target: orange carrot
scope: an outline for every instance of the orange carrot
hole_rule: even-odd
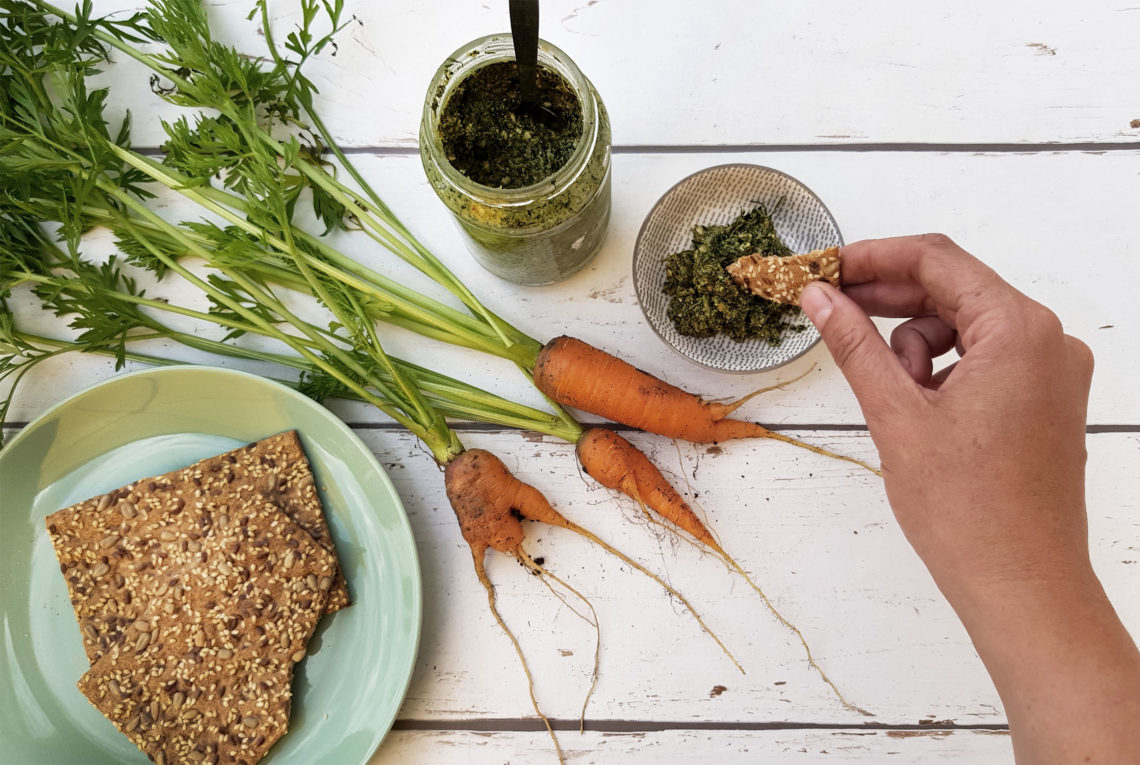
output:
[[[538,388],[557,403],[577,408],[641,430],[698,443],[711,443],[740,438],[758,437],[782,441],[823,455],[857,464],[879,475],[878,470],[857,459],[842,456],[770,430],[758,424],[727,417],[749,397],[727,404],[707,401],[642,371],[604,351],[571,337],[560,336],[547,343],[538,355],[533,371],[533,379]]]
[[[706,625],[697,611],[683,595],[655,574],[588,530],[568,519],[552,507],[549,502],[538,490],[514,477],[502,462],[493,453],[473,448],[464,452],[447,465],[445,476],[448,497],[459,519],[462,532],[473,553],[477,575],[485,586],[490,586],[482,561],[488,548],[509,554],[524,562],[529,559],[522,550],[523,534],[521,520],[535,521],[566,529],[582,536],[653,580],[688,609],[698,624],[716,643],[742,673],[743,669],[717,635]],[[668,491],[683,503],[664,478],[635,447],[624,442],[649,467],[641,473],[657,473],[663,496]],[[638,497],[642,494],[635,491],[630,496]],[[692,521],[699,524],[694,514]]]
[[[541,710],[535,695],[533,678],[520,644],[499,613],[493,586],[485,570],[485,555],[488,548],[506,553],[540,575],[552,576],[536,564],[523,550],[524,531],[521,524],[522,512],[535,506],[550,505],[537,489],[516,479],[496,456],[484,450],[472,449],[463,452],[449,461],[445,469],[446,493],[459,521],[463,537],[470,547],[477,576],[485,589],[492,614],[515,648],[528,683],[528,689],[534,710],[543,721],[554,743],[559,762],[564,762],[564,755],[548,718]],[[596,648],[595,655],[594,684],[596,682],[598,653]],[[578,593],[560,580],[556,580],[573,592]],[[593,624],[597,628],[596,615]]]
[[[579,461],[586,473],[606,487],[620,491],[645,505],[714,551],[723,555],[724,551],[687,503],[642,452],[621,436],[608,429],[599,427],[588,430],[578,441],[576,451]]]
[[[585,471],[601,484],[630,496],[645,508],[655,511],[659,516],[684,531],[719,557],[726,565],[744,578],[779,622],[796,636],[804,649],[809,664],[833,691],[841,703],[848,708],[866,715],[870,713],[848,701],[814,658],[805,638],[798,628],[783,616],[746,571],[720,545],[688,504],[641,451],[627,440],[607,428],[596,427],[585,432],[578,442],[576,449],[579,461]]]
[[[514,555],[521,549],[524,534],[519,515],[525,506],[546,503],[545,498],[533,487],[518,481],[495,455],[480,449],[469,449],[450,461],[445,470],[446,493],[460,523],[461,530],[475,557],[475,565],[481,579],[485,577],[483,570],[483,558],[487,548]]]

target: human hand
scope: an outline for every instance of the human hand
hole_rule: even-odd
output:
[[[822,283],[804,291],[802,307],[817,326],[859,401],[880,455],[887,494],[900,526],[952,603],[983,587],[1084,574],[1089,567],[1084,503],[1085,423],[1093,360],[1085,344],[1064,334],[1056,315],[1011,287],[985,265],[943,236],[928,235],[860,242],[841,249],[844,294]],[[866,314],[911,318],[894,330],[888,347]],[[935,375],[932,362],[957,346],[962,360]]]
[[[1140,761],[1140,654],[1108,601],[1089,560],[1084,492],[1086,411],[1094,359],[1086,345],[1064,333],[1056,316],[1003,281],[997,274],[943,236],[927,235],[855,243],[841,250],[843,293],[823,282],[811,285],[802,292],[801,306],[816,326],[856,395],[880,454],[887,496],[901,528],[964,623],[1004,702],[1017,760],[1035,763]],[[867,315],[911,318],[894,329],[888,347]],[[961,360],[935,374],[933,360],[957,347]]]

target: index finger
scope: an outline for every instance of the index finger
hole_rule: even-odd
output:
[[[963,332],[976,313],[993,307],[1017,292],[993,270],[942,234],[925,234],[856,242],[842,247],[840,253],[843,288],[854,287],[853,294],[875,295],[874,302],[893,305],[896,316],[905,313],[902,309],[913,305],[915,315],[929,313],[932,307],[949,323]]]

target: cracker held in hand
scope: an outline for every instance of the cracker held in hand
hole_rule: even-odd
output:
[[[256,763],[287,730],[293,666],[305,656],[307,644],[325,608],[336,564],[334,558],[263,496],[253,493],[240,509],[185,511],[195,523],[170,523],[161,527],[174,532],[136,546],[127,535],[118,543],[135,561],[152,563],[173,584],[160,592],[137,593],[130,605],[121,605],[119,619],[127,623],[117,639],[79,681],[79,690],[155,763]],[[186,528],[196,528],[188,540]]]
[[[758,296],[774,302],[799,305],[802,291],[806,285],[814,281],[827,281],[836,287],[840,287],[840,265],[839,248],[834,246],[821,250],[815,250],[809,253],[780,257],[767,257],[755,255],[744,256],[727,266],[727,270],[738,285]]]

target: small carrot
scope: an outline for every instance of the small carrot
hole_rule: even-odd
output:
[[[797,637],[805,651],[809,664],[833,691],[844,706],[865,715],[871,714],[848,701],[814,658],[803,634],[777,610],[769,598],[737,561],[726,552],[688,504],[644,454],[626,439],[606,428],[596,427],[585,432],[578,442],[576,450],[579,461],[585,471],[601,484],[631,496],[645,509],[653,510],[663,519],[686,532],[699,543],[714,553],[726,565],[744,578],[779,622]]]
[[[708,401],[661,380],[608,353],[575,338],[560,336],[548,342],[538,355],[533,370],[533,380],[539,389],[559,404],[574,407],[628,426],[669,437],[700,443],[711,443],[740,438],[758,437],[782,441],[830,457],[854,463],[880,475],[879,470],[859,460],[841,455],[770,430],[756,423],[729,418],[730,414],[751,396],[727,404]]]
[[[696,515],[689,505],[642,452],[625,439],[609,429],[597,427],[589,429],[579,440],[576,447],[577,457],[585,472],[604,486],[620,491],[653,510],[710,549],[723,555],[724,551],[707,528]]]
[[[471,549],[476,573],[487,594],[489,607],[496,621],[512,642],[523,668],[533,708],[544,723],[555,746],[559,762],[564,762],[564,755],[549,719],[540,709],[535,693],[533,677],[519,641],[503,620],[497,608],[495,593],[485,568],[485,554],[489,548],[512,556],[528,569],[553,578],[588,604],[587,600],[570,587],[537,565],[523,549],[524,532],[521,522],[524,509],[549,504],[537,489],[516,479],[495,455],[479,448],[465,451],[449,461],[445,469],[445,483],[446,493],[460,524],[461,533]],[[597,677],[598,648],[595,652],[594,684]],[[594,689],[592,684],[585,703]],[[593,624],[597,628],[596,615]]]

